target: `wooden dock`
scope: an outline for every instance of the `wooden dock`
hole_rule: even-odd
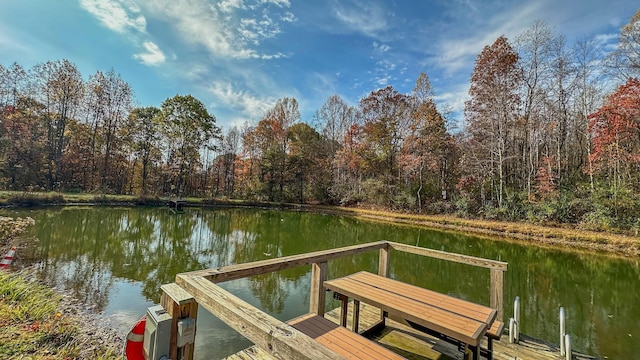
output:
[[[504,312],[504,273],[509,265],[503,262],[423,248],[387,241],[379,241],[345,247],[190,272],[177,275],[175,283],[162,285],[161,304],[172,318],[168,358],[193,359],[194,343],[178,344],[178,320],[188,317],[196,321],[198,304],[256,345],[227,358],[234,360],[266,360],[271,359],[294,360],[323,360],[368,359],[372,348],[377,348],[376,354],[389,359],[397,358],[395,354],[408,359],[442,359],[485,358],[492,353],[495,360],[531,360],[564,359],[556,347],[522,336],[518,345],[509,344],[508,336],[502,336],[501,341],[493,340],[493,353],[485,337],[494,338],[493,322],[502,324]],[[432,303],[436,297],[422,300],[412,299],[411,309],[407,312],[397,311],[396,302],[373,303],[385,310],[383,318],[380,310],[363,302],[353,317],[354,307],[352,303],[347,306],[348,294],[335,294],[342,302],[341,308],[325,313],[328,286],[332,279],[328,279],[328,268],[331,261],[371,252],[378,252],[378,271],[376,277],[381,282],[390,275],[390,258],[393,252],[407,253],[487,269],[490,281],[489,304],[480,304],[492,311],[491,317],[475,331],[471,340],[451,331],[457,324],[455,313],[442,304]],[[305,323],[298,326],[299,319],[284,323],[237,297],[218,285],[223,282],[311,265],[311,282],[308,314],[304,314]],[[346,333],[346,329],[353,330],[352,320],[348,321],[345,328],[339,328],[331,323],[340,324],[340,318],[360,318],[356,332]],[[428,321],[430,314],[421,310],[427,305],[440,315],[450,312],[452,316],[439,316],[437,322]],[[571,360],[593,359],[574,355]],[[389,298],[398,298],[393,288]],[[335,347],[335,338],[345,346]]]
[[[361,302],[359,329],[366,329],[362,332],[370,339],[390,350],[410,360],[461,360],[463,356],[456,346],[444,341],[427,335],[399,322],[387,319],[385,328],[368,334],[368,329],[379,321],[379,309]],[[564,360],[565,356],[560,356],[560,351],[558,347],[521,334],[521,338],[518,344],[510,344],[507,334],[499,341],[494,341],[494,360]],[[226,360],[274,360],[275,358],[258,347],[254,346],[226,358]],[[338,325],[340,321],[340,307],[326,313],[324,317]],[[353,328],[352,319],[353,305],[352,301],[349,306],[349,313],[347,326],[348,330]],[[573,353],[573,360],[594,360],[595,358],[589,356]]]

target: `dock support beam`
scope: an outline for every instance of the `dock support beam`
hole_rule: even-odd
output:
[[[162,292],[160,303],[172,318],[170,341],[169,354],[169,359],[193,360],[194,348],[194,343],[187,344],[179,349],[177,345],[178,337],[178,321],[183,318],[190,318],[196,321],[197,315],[198,305],[193,297],[187,292],[175,283],[167,284],[161,286]]]
[[[312,264],[310,298],[310,303],[309,312],[320,316],[324,316],[326,299],[323,283],[327,280],[327,262],[314,263]]]

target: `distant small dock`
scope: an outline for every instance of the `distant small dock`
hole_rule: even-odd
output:
[[[178,213],[184,213],[184,208],[187,203],[187,201],[183,200],[169,200],[167,204],[167,205],[172,212],[177,214]]]
[[[504,330],[504,273],[507,269],[507,263],[492,260],[434,250],[386,241],[377,242],[191,272],[176,275],[176,283],[163,285],[161,303],[176,324],[183,317],[197,318],[198,304],[256,345],[227,357],[231,360],[259,360],[286,359],[290,360],[357,359],[365,360],[436,359],[558,360],[566,358],[557,347],[520,335],[518,344],[511,344]],[[397,281],[389,278],[389,260],[393,252],[403,252],[488,269],[490,279],[489,304],[477,304]],[[221,288],[218,283],[309,265],[311,265],[311,290],[308,313],[284,323]],[[361,272],[336,279],[327,279],[330,261],[373,251],[378,253],[378,274]],[[177,358],[179,353],[186,360],[193,360],[193,343],[179,348],[176,343],[177,327],[172,327],[169,358]],[[331,295],[342,303],[340,307],[325,313],[326,296]],[[572,359],[594,359],[573,354]]]

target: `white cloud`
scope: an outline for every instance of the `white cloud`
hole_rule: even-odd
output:
[[[605,51],[610,52],[616,49],[618,45],[619,34],[599,34],[594,37],[594,43]]]
[[[150,41],[145,41],[143,44],[145,51],[141,53],[134,54],[134,58],[141,61],[144,65],[154,66],[159,65],[165,62],[166,58],[164,54],[160,48],[154,43]]]
[[[450,91],[448,92],[444,92],[443,94],[434,96],[434,100],[439,104],[445,105],[450,108],[455,113],[462,112],[464,109],[464,104],[469,98],[468,92],[469,90],[469,84],[460,84]]]
[[[274,37],[281,33],[279,26],[265,13],[261,19],[249,18],[244,18],[240,20],[239,32],[244,39],[256,45],[259,45],[261,40]]]
[[[466,33],[460,34],[453,37],[448,36],[446,31],[442,32],[444,36],[439,39],[435,56],[432,60],[432,64],[443,69],[447,75],[451,75],[470,68],[483,47],[492,44],[500,35],[506,35],[511,42],[513,37],[527,29],[535,20],[539,18],[542,1],[535,1],[522,6],[518,6],[508,11],[499,12],[491,17],[487,17],[485,22],[468,29]]]
[[[280,16],[281,21],[285,22],[289,22],[291,23],[296,21],[297,20],[294,14],[290,12],[285,12],[284,14]]]
[[[119,33],[124,33],[130,30],[144,33],[146,30],[146,21],[145,17],[141,15],[139,7],[133,2],[129,0],[80,0],[80,6],[93,15],[105,26],[110,29]]]
[[[259,11],[258,7],[272,4],[278,7],[288,7],[290,2],[283,0],[259,0],[256,5],[247,6],[243,1],[235,0],[226,0],[216,6],[212,5],[206,0],[150,0],[141,5],[155,15],[171,24],[186,42],[202,46],[213,56],[217,58],[253,59],[271,59],[285,57],[283,53],[265,54],[259,52],[256,47],[261,44],[262,40],[272,38],[281,33],[278,22],[274,21],[273,14],[266,7]],[[255,13],[260,14],[256,17],[240,16],[234,10],[250,8]]]
[[[262,4],[271,4],[275,5],[279,7],[290,7],[290,1],[288,0],[260,0],[259,3]]]
[[[250,119],[257,119],[263,116],[267,110],[275,104],[276,100],[272,98],[267,98],[255,96],[245,91],[234,90],[232,84],[219,81],[215,81],[209,86],[208,90],[218,101],[216,104],[224,105],[240,112]]]
[[[334,17],[344,24],[351,30],[358,32],[370,37],[377,37],[383,32],[388,29],[389,25],[387,21],[388,17],[393,15],[388,12],[380,5],[374,2],[366,2],[354,1],[353,6],[349,6],[343,3],[337,3],[333,9],[333,13]]]
[[[374,41],[373,44],[374,49],[379,52],[382,53],[384,53],[390,50],[391,48],[389,45],[385,44],[378,43],[377,41]]]
[[[237,9],[244,9],[246,8],[243,0],[222,0],[221,2],[217,4],[218,7],[221,11],[225,13],[229,13]]]

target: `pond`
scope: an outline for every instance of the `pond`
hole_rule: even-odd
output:
[[[173,282],[177,273],[382,240],[386,240],[508,262],[509,268],[505,275],[505,319],[511,318],[513,298],[521,296],[522,333],[558,344],[558,310],[563,305],[567,315],[567,331],[571,336],[574,349],[608,359],[635,359],[640,350],[640,264],[638,260],[597,254],[547,249],[516,242],[494,240],[411,227],[363,221],[348,217],[289,211],[253,209],[186,209],[185,214],[174,214],[163,208],[64,207],[41,209],[1,210],[4,216],[30,216],[37,221],[30,233],[39,239],[19,254],[22,261],[35,263],[47,283],[67,291],[82,301],[90,309],[107,317],[106,326],[114,326],[122,335],[151,306],[159,302],[161,284]],[[489,304],[489,270],[394,252],[391,256],[390,273],[394,278],[475,302]],[[307,312],[310,287],[310,266],[226,283],[222,287],[281,320],[287,320]],[[246,347],[251,344],[201,307],[199,312],[195,359],[220,359]],[[329,278],[362,270],[377,271],[377,253],[329,262]],[[339,306],[329,301],[328,308]]]

